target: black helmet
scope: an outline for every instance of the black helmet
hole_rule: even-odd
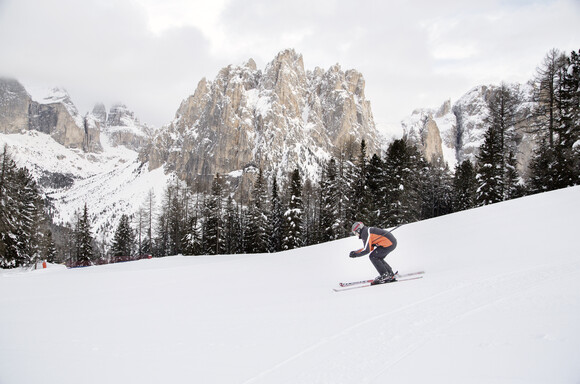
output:
[[[352,225],[352,229],[351,229],[354,234],[358,236],[360,233],[364,225],[362,222],[356,222]]]

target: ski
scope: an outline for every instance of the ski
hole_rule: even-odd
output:
[[[418,276],[416,275],[408,277],[401,278],[397,278],[399,279],[393,281],[380,284],[372,284],[373,280],[365,281],[364,283],[360,283],[356,285],[344,286],[346,287],[333,288],[334,291],[337,292],[368,287],[384,285],[399,282],[414,280],[423,278],[422,274]]]
[[[350,282],[343,282],[339,283],[340,288],[341,287],[346,287],[356,285],[372,283],[374,279],[369,279],[371,280],[365,280]],[[397,279],[402,278],[418,275],[424,274],[424,271],[416,271],[418,272],[413,272],[401,274],[399,274],[399,272],[395,273],[395,276]]]

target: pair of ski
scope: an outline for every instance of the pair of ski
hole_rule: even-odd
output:
[[[397,273],[395,274],[396,280],[389,282],[381,283],[377,284],[373,284],[373,279],[368,280],[364,280],[351,282],[339,283],[339,288],[332,289],[337,292],[348,290],[361,288],[368,287],[376,285],[388,284],[396,282],[412,280],[419,279],[423,277],[424,271],[419,271],[417,272],[413,272],[401,274]]]

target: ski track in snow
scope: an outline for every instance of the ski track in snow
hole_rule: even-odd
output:
[[[244,382],[244,384],[264,383],[294,383],[298,382],[317,383],[328,383],[330,379],[334,383],[378,383],[383,381],[391,368],[404,359],[408,358],[423,345],[464,319],[478,312],[486,310],[503,301],[508,301],[527,292],[541,289],[543,285],[552,283],[559,280],[580,278],[580,261],[558,265],[548,264],[495,275],[471,282],[466,281],[446,290],[424,298],[392,311],[388,311],[350,326],[335,334],[320,341],[254,377]],[[339,354],[339,358],[329,357],[324,351],[332,350]],[[367,345],[372,345],[373,355],[365,353]],[[392,289],[393,286],[367,288],[370,289]],[[332,372],[331,377],[326,377],[325,372]],[[402,329],[407,331],[402,334],[396,333]],[[353,363],[344,366],[344,360]],[[407,322],[413,318],[411,327]],[[304,370],[305,365],[312,368]],[[369,335],[376,336],[369,340]],[[343,379],[336,381],[337,376]],[[334,364],[333,359],[339,364]]]

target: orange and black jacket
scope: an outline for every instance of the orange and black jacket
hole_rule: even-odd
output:
[[[364,246],[362,249],[355,251],[355,257],[363,256],[371,252],[378,247],[387,248],[392,246],[396,244],[396,240],[390,232],[386,230],[374,227],[363,227],[361,230],[360,237],[363,242]]]

